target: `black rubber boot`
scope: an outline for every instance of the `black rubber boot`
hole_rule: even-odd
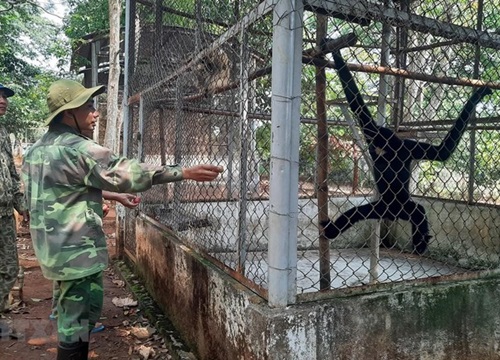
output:
[[[60,342],[58,346],[57,356],[57,360],[87,360],[88,358],[89,342],[69,343],[64,343]]]

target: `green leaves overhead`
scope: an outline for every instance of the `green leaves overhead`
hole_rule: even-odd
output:
[[[66,35],[73,43],[80,41],[90,34],[105,34],[109,32],[109,21],[108,0],[69,0],[68,3],[71,9],[67,17],[64,22],[64,31]],[[122,4],[122,9],[124,9],[124,4]],[[124,16],[122,22],[124,25]]]
[[[45,12],[35,3],[22,0],[9,0],[0,2],[0,83],[7,85],[16,91],[16,96],[10,98],[9,110],[5,116],[0,117],[0,122],[6,126],[10,132],[25,137],[29,129],[38,127],[47,113],[45,95],[47,87],[57,74],[58,69],[62,68],[69,52],[60,41],[60,29],[46,18],[41,15]],[[47,69],[47,64],[51,65],[52,69]],[[55,61],[51,56],[57,55]]]

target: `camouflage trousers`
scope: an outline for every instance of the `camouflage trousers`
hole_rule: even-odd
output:
[[[4,306],[7,304],[8,296],[17,278],[19,268],[16,239],[16,224],[14,215],[10,216],[4,216],[0,217],[0,312],[4,310]]]
[[[84,278],[66,281],[57,281],[57,285],[59,290],[57,305],[57,315],[58,337],[59,342],[68,343],[89,342],[89,334],[100,317],[103,304],[103,282],[102,271]]]

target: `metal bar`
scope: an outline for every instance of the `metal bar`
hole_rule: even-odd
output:
[[[161,165],[166,165],[166,147],[165,128],[165,124],[163,119],[165,118],[164,113],[164,109],[160,107],[158,114],[159,131],[160,139],[160,151]]]
[[[240,125],[241,147],[240,183],[239,196],[240,202],[238,218],[238,239],[237,246],[238,262],[236,270],[240,273],[244,274],[247,251],[247,235],[248,189],[248,167],[249,152],[250,122],[248,118],[249,108],[249,83],[245,80],[248,76],[249,71],[248,66],[249,62],[248,39],[247,35],[243,29],[241,33],[240,58],[240,94],[239,98],[240,102]]]
[[[135,16],[135,0],[126,0],[125,7],[125,53],[124,60],[125,64],[124,69],[124,81],[122,105],[123,113],[123,133],[122,156],[128,156],[129,127],[131,123],[130,119],[131,115],[130,109],[127,101],[130,85],[129,85],[131,70],[131,66],[129,60],[134,51],[131,45],[131,37],[134,38],[135,26],[131,21]],[[125,241],[128,227],[126,219],[126,213],[123,207],[116,206],[117,212],[116,211],[117,222],[117,229],[116,250],[119,258],[123,259],[126,254]]]
[[[389,75],[435,83],[454,85],[479,87],[480,86],[488,86],[493,89],[500,89],[500,82],[496,82],[484,81],[476,79],[459,78],[455,78],[443,76],[438,76],[430,75],[408,71],[404,69],[398,68],[361,64],[346,63],[347,67],[352,71],[359,71],[361,72],[379,74],[384,73]],[[304,58],[303,63],[320,66],[321,65],[330,68],[335,69],[335,65],[334,62],[329,61],[317,58]]]
[[[328,217],[328,137],[326,99],[326,86],[327,84],[325,67],[316,66],[316,105],[317,127],[317,170],[316,174],[318,210],[318,222],[326,221]],[[330,289],[331,284],[330,269],[330,242],[320,230],[319,237],[319,278],[320,290],[325,290]],[[327,35],[327,16],[317,14],[317,26],[316,38],[317,48],[320,48],[321,43]],[[323,53],[316,56],[323,56]]]
[[[316,12],[336,14],[340,13],[350,17],[365,19],[389,23],[394,26],[405,28],[446,38],[456,39],[462,42],[468,43],[494,49],[500,49],[500,36],[477,29],[473,29],[448,23],[388,7],[380,3],[374,3],[363,0],[351,1],[353,0],[304,0],[304,6],[306,10]]]
[[[409,131],[412,129],[416,129],[424,131],[448,131],[447,127],[451,126],[455,121],[455,119],[442,120],[414,121],[401,124],[398,133]],[[217,115],[237,118],[240,116],[239,112],[204,108],[197,108],[190,106],[181,107],[182,111],[195,113]],[[474,128],[479,129],[500,129],[500,117],[488,117],[484,118],[477,118],[474,124],[470,124],[466,129],[470,130]],[[271,121],[271,114],[248,113],[247,119],[252,120]],[[328,125],[346,126],[350,125],[348,121],[343,121],[339,119],[327,119]],[[317,118],[309,118],[301,117],[300,122],[304,124],[313,124],[317,123]],[[347,105],[340,103],[327,102],[327,105],[333,105],[342,107]],[[161,108],[171,110],[175,107],[173,106],[161,106]],[[476,126],[480,124],[496,124],[498,125],[486,126]]]
[[[90,87],[94,87],[98,85],[98,65],[99,61],[98,59],[100,48],[100,40],[91,43],[91,82]],[[99,122],[96,122],[95,128],[93,132],[93,140],[99,143],[99,135],[100,131]],[[96,109],[98,109],[98,103],[96,100],[95,105]]]
[[[272,98],[271,151],[270,174],[269,227],[269,251],[268,255],[269,267],[269,305],[273,307],[283,307],[296,302],[298,199],[298,178],[301,84],[301,63],[303,7],[301,0],[278,0],[273,12],[272,86]]]
[[[128,156],[129,132],[131,112],[128,103],[128,98],[130,90],[130,80],[133,70],[133,61],[135,57],[134,52],[135,27],[133,19],[135,18],[135,0],[126,0],[125,23],[125,53],[124,60],[125,62],[124,71],[123,106],[122,104],[123,112],[123,150],[122,152],[123,156]]]
[[[447,41],[444,41],[426,45],[414,47],[407,48],[394,51],[394,53],[399,54],[416,52],[420,52],[426,50],[430,50],[442,47],[450,46],[460,44],[460,40],[451,40]]]
[[[174,163],[177,164],[181,163],[182,157],[182,149],[183,141],[182,137],[183,131],[183,116],[181,108],[183,104],[182,101],[183,94],[181,92],[182,87],[180,83],[180,79],[177,79],[176,82],[177,95],[177,100],[175,104],[175,111],[174,115],[175,117],[174,140]],[[183,185],[182,182],[173,182],[173,202],[174,206],[180,203],[182,198],[181,194]],[[179,209],[174,208],[174,211],[176,211]],[[174,212],[176,214],[179,212]]]
[[[141,95],[139,102],[139,118],[137,142],[138,146],[138,158],[140,162],[144,162],[144,151],[143,147],[144,143],[143,141],[144,131],[144,99]]]
[[[442,120],[437,120],[415,121],[411,121],[403,123],[402,126],[409,128],[416,128],[428,126],[429,127],[433,127],[440,126],[444,128],[451,126],[455,123],[456,119],[446,119]],[[474,124],[469,124],[467,128],[472,128],[478,124],[499,124],[500,120],[500,117],[496,116],[497,117],[493,117],[479,118],[475,119]]]
[[[472,86],[478,86],[487,85],[494,89],[500,89],[500,82],[486,82],[475,79],[457,78],[429,75],[421,73],[412,72],[402,69],[385,66],[377,66],[358,64],[347,64],[350,70],[369,73],[394,75],[399,77],[437,83],[443,83],[451,85]],[[303,63],[313,65],[318,67],[335,68],[335,63],[324,59],[304,56],[302,59]],[[217,94],[240,87],[240,82],[236,81],[224,86],[214,87],[211,91],[212,94]],[[263,76],[271,74],[271,67],[266,67],[253,72],[247,77],[248,82]],[[195,94],[185,96],[183,100],[186,102],[202,100],[206,98],[206,92],[203,91]],[[156,103],[173,101],[170,97],[163,99],[158,99]],[[129,103],[135,103],[135,97],[130,97]]]
[[[423,137],[416,134],[412,134],[412,132],[425,132],[446,131],[446,129],[440,128],[424,128],[420,129],[420,128],[416,130],[411,128],[410,129],[404,128],[400,128],[400,131],[398,131],[398,136],[401,137],[414,138],[419,137]],[[499,125],[495,126],[483,126],[471,125],[467,127],[467,131],[480,130],[485,130],[500,131],[500,127]]]
[[[470,146],[469,163],[469,171],[468,194],[468,202],[471,203],[474,201],[474,184],[476,164],[475,160],[476,148],[476,130],[472,130],[470,137],[470,141],[469,148]],[[474,79],[479,77],[479,69],[481,60],[480,58],[481,52],[481,48],[478,44],[475,47],[475,53],[473,75]],[[478,0],[477,27],[478,31],[482,29],[484,4],[483,0]],[[474,123],[476,116],[476,111],[474,111],[472,115],[471,122]]]

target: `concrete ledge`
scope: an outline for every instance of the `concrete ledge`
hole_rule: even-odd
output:
[[[238,359],[243,360],[366,360],[383,359],[416,360],[479,360],[498,359],[500,354],[500,291],[498,274],[487,274],[478,278],[444,282],[431,282],[417,286],[411,282],[398,283],[393,286],[373,287],[371,292],[342,297],[334,296],[288,306],[282,309],[270,308],[266,301],[238,282],[197,252],[180,242],[174,233],[154,220],[144,216],[136,218],[137,254],[137,268],[146,288],[199,359],[216,360]]]

